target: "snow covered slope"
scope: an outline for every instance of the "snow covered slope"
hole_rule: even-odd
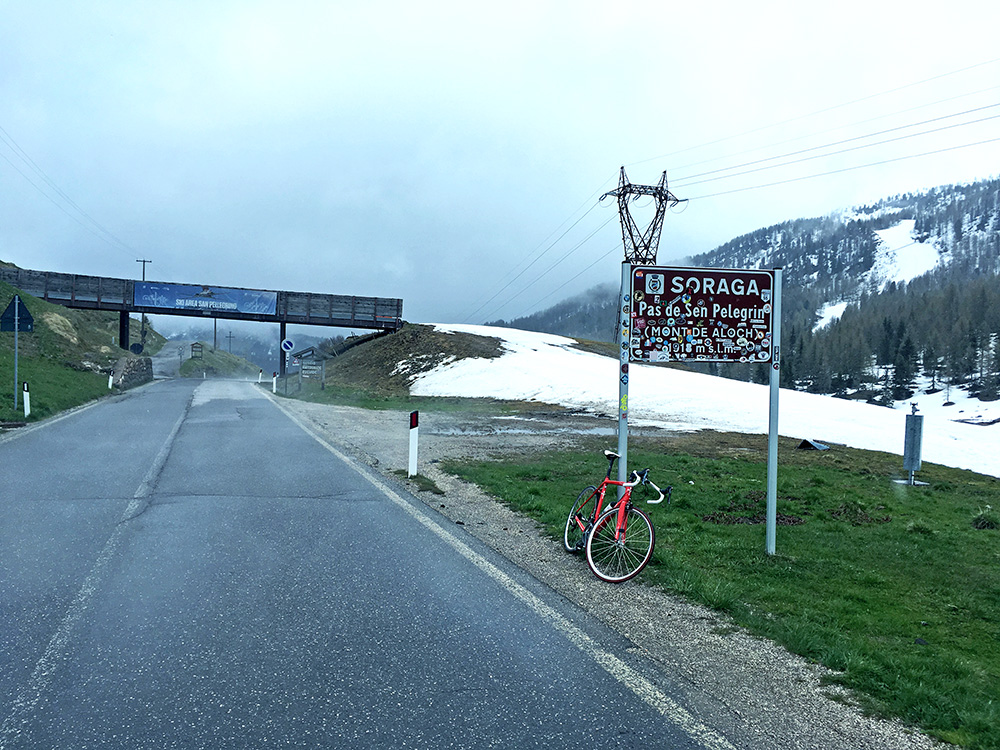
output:
[[[617,420],[618,361],[573,348],[574,340],[560,336],[487,326],[437,325],[437,331],[497,337],[503,341],[505,352],[500,358],[454,360],[415,377],[410,390],[415,395],[481,397],[542,401],[585,410]],[[677,370],[632,364],[630,368],[630,423],[679,430],[710,429],[762,434],[768,432],[768,388],[763,386]],[[782,435],[902,454],[906,408],[892,409],[782,389],[779,399],[779,428]],[[1000,476],[1000,427],[959,423],[945,416],[950,411],[935,409],[924,418],[923,460]]]

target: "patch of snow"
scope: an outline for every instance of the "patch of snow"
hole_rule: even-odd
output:
[[[465,359],[444,364],[415,377],[410,391],[415,395],[481,397],[548,402],[607,416],[612,423],[617,421],[619,361],[572,348],[573,340],[566,337],[485,326],[440,325],[435,329],[447,332],[463,331],[502,339],[505,353],[494,359]],[[631,363],[630,368],[630,421],[634,424],[689,431],[703,429],[760,434],[768,433],[769,387],[673,369]],[[782,389],[779,398],[779,432],[785,436],[902,454],[906,413],[910,408],[893,409]],[[928,407],[923,429],[923,460],[1000,476],[1000,427],[963,424],[951,420],[963,417],[957,412],[942,416]]]
[[[932,394],[926,393],[930,386],[929,378],[921,378],[916,382],[917,389],[912,398],[895,402],[895,408],[910,413],[910,405],[916,403],[919,413],[937,418],[966,422],[977,425],[986,425],[995,420],[1000,420],[1000,400],[984,402],[970,395],[966,389],[958,387],[937,386],[942,389]]]
[[[916,241],[913,237],[915,220],[910,219],[902,221],[890,228],[874,231],[878,240],[876,256],[872,267],[867,275],[867,284],[872,291],[883,291],[893,282],[900,283],[909,281],[934,269],[941,260],[939,252],[933,244]]]
[[[841,317],[849,304],[848,302],[838,302],[836,303],[828,303],[822,306],[817,312],[819,318],[813,327],[812,331],[815,332],[829,325],[833,322]]]

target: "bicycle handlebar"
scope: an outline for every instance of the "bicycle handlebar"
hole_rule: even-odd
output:
[[[633,471],[630,476],[631,481],[624,484],[625,487],[632,488],[640,484],[647,484],[657,491],[659,497],[655,500],[646,500],[647,504],[659,504],[665,499],[669,501],[672,489],[672,486],[668,486],[665,492],[651,481],[648,477],[649,468],[638,471]]]

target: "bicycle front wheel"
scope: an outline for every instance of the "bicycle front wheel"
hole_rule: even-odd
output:
[[[597,488],[593,486],[588,486],[580,493],[571,510],[567,519],[564,532],[564,547],[568,552],[575,553],[583,549],[587,534],[592,524],[598,495]]]
[[[602,580],[616,583],[626,581],[638,574],[651,558],[655,542],[653,526],[648,516],[636,507],[628,507],[623,528],[617,529],[619,512],[618,507],[610,507],[597,521],[587,539],[585,546],[587,562],[593,573]]]

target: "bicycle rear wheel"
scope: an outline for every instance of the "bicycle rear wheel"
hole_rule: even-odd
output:
[[[580,493],[571,510],[567,519],[564,532],[564,547],[568,552],[575,553],[583,549],[587,534],[592,524],[594,512],[598,496],[596,487],[588,486]]]
[[[608,582],[623,582],[637,575],[651,558],[655,542],[653,526],[648,516],[636,507],[629,507],[626,513],[624,528],[620,531],[616,528],[619,514],[618,507],[613,506],[600,516],[586,540],[585,547],[588,566],[597,577]]]

